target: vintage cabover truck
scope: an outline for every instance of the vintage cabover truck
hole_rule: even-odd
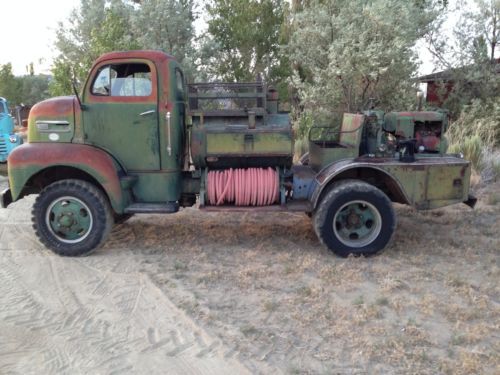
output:
[[[19,146],[22,142],[22,138],[14,132],[14,123],[12,118],[9,113],[9,109],[7,100],[0,96],[0,163],[5,163],[9,155],[15,147]]]
[[[3,208],[31,193],[39,193],[32,211],[34,229],[41,242],[56,253],[70,256],[85,255],[102,244],[114,223],[123,222],[135,213],[175,213],[182,207],[197,205],[203,211],[254,211],[261,212],[302,211],[311,216],[315,230],[321,242],[338,255],[372,255],[385,247],[396,227],[392,201],[423,209],[430,209],[463,202],[473,206],[474,200],[469,194],[470,163],[458,156],[445,154],[447,117],[444,112],[412,112],[386,113],[370,110],[362,114],[345,114],[340,130],[319,126],[312,128],[309,137],[309,155],[293,166],[293,135],[288,114],[278,112],[277,92],[261,83],[223,83],[186,85],[181,67],[170,55],[157,51],[132,51],[104,54],[95,63],[80,96],[54,98],[41,102],[32,108],[29,118],[28,143],[16,149],[9,157],[9,188],[0,195]]]

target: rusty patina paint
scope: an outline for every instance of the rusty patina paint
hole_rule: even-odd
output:
[[[10,155],[9,160],[8,169],[10,186],[13,200],[17,200],[27,181],[34,175],[47,168],[60,166],[77,168],[87,173],[96,179],[108,195],[111,204],[116,212],[122,212],[125,204],[118,174],[117,166],[111,157],[103,151],[91,146],[76,144],[42,143],[33,143],[20,146]]]
[[[184,132],[182,100],[177,91],[179,86],[176,81],[175,69],[181,69],[172,57],[160,51],[130,51],[105,54],[94,63],[83,91],[82,102],[85,107],[81,114],[84,142],[105,150],[115,158],[129,174],[138,178],[133,187],[134,198],[139,202],[175,201],[179,199],[181,182],[180,173],[183,158]],[[142,64],[149,66],[151,81],[151,93],[147,96],[121,96],[117,95],[103,96],[93,94],[91,88],[98,73],[105,65]],[[170,127],[167,123],[167,112],[170,116]]]
[[[45,100],[37,104],[31,109],[28,122],[28,142],[50,142],[49,138],[49,134],[53,133],[59,135],[59,142],[71,142],[74,135],[75,112],[76,98],[72,96],[66,96],[62,97],[57,97]],[[46,129],[37,129],[37,122],[42,122],[46,121]]]
[[[414,138],[416,129],[415,127],[417,123],[441,123],[440,134],[444,134],[447,128],[448,122],[447,114],[444,112],[439,112],[429,111],[427,112],[390,112],[385,114],[384,123],[384,130],[391,132],[400,137],[407,138]],[[440,152],[445,152],[445,148],[440,148]],[[429,148],[434,150],[437,148]]]
[[[133,58],[142,59],[146,59],[155,62],[156,65],[160,64],[166,60],[175,60],[173,56],[167,54],[161,51],[155,50],[138,50],[134,51],[112,52],[101,55],[94,63],[92,69],[97,65],[104,61],[108,60],[119,59],[135,59]]]
[[[293,151],[293,136],[289,116],[282,113],[267,113],[266,108],[266,91],[265,85],[258,83],[223,83],[224,92],[218,91],[219,84],[202,83],[190,85],[189,99],[193,107],[188,113],[192,125],[191,132],[191,155],[195,166],[199,168],[210,167],[208,168],[244,167],[253,166],[257,167],[276,166],[290,167],[292,163]],[[234,100],[237,108],[220,108],[220,98],[227,101]],[[208,109],[199,108],[200,103],[212,104],[213,108],[207,105]],[[244,106],[238,101],[241,97],[247,99]]]
[[[394,186],[403,197],[403,202],[419,209],[427,209],[440,207],[467,200],[469,190],[470,162],[456,157],[449,156],[445,157],[419,158],[415,163],[403,163],[396,159],[384,158],[364,158],[348,159],[333,163],[319,172],[315,179],[314,186],[310,199],[315,208],[322,191],[338,176],[345,172],[363,169],[370,169],[382,173],[390,184]]]
[[[365,116],[360,114],[344,114],[343,119],[342,126],[340,130],[330,127],[312,127],[309,133],[309,163],[315,170],[319,170],[323,167],[328,165],[335,161],[354,158],[359,155],[359,149]]]
[[[414,119],[416,121],[442,121],[447,116],[445,112],[427,111],[409,111],[407,112],[389,112],[392,114],[403,117],[410,117]]]

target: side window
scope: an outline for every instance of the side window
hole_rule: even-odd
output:
[[[92,94],[100,96],[108,96],[110,92],[111,82],[111,78],[112,72],[115,77],[116,73],[114,70],[112,71],[111,66],[105,66],[100,69],[93,84],[92,89]]]
[[[135,63],[129,64],[119,64],[107,65],[100,68],[92,85],[91,90],[91,94],[98,96],[106,96],[121,97],[125,96],[132,97],[150,96],[152,91],[152,85],[151,70],[147,64]]]

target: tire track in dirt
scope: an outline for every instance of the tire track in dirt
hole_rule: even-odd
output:
[[[87,373],[214,374],[247,374],[249,370],[234,357],[227,358],[223,355],[231,350],[218,339],[213,337],[200,327],[171,302],[159,288],[146,276],[137,272],[113,272],[117,259],[111,256],[74,259],[57,257],[33,244],[29,219],[29,201],[22,201],[14,205],[21,213],[4,213],[13,209],[4,210],[0,216],[0,318],[0,373],[29,373],[64,374]],[[136,268],[133,264],[118,267],[132,270]]]

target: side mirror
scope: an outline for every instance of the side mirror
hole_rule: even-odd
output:
[[[84,106],[83,106],[78,92],[77,85],[78,83],[73,69],[72,74],[72,85],[73,91],[77,99],[79,106],[82,111],[84,110]]]
[[[80,107],[80,109],[83,109],[82,106],[81,100],[76,87],[76,81],[74,78],[72,81],[72,85],[73,91],[76,97]]]

